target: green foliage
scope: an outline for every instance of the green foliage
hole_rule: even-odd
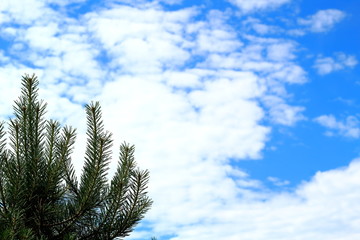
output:
[[[149,178],[148,170],[138,170],[134,157],[134,147],[124,143],[120,146],[120,155],[117,170],[110,183],[107,179],[107,171],[111,156],[112,139],[110,133],[105,131],[101,117],[101,109],[98,102],[86,105],[87,123],[87,141],[84,168],[79,182],[70,158],[75,141],[75,129],[66,126],[62,128],[57,121],[43,119],[47,105],[38,99],[38,79],[34,76],[25,75],[22,79],[21,95],[14,105],[14,118],[9,121],[9,141],[7,146],[6,133],[4,123],[0,122],[0,239],[13,240],[17,239],[38,240],[99,240],[121,239],[129,235],[133,228],[144,216],[151,206],[152,201],[147,195],[146,191]]]

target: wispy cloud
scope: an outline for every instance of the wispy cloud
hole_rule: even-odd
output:
[[[269,95],[269,96],[264,97],[264,103],[269,109],[269,119],[275,123],[283,125],[291,126],[295,124],[299,121],[306,119],[302,113],[305,109],[304,107],[298,106],[291,106],[287,104],[284,100],[278,97]]]
[[[267,178],[267,180],[274,184],[276,186],[285,186],[290,184],[290,181],[286,180],[282,180],[276,177],[273,177],[271,176]]]
[[[302,18],[298,20],[298,24],[305,26],[309,31],[314,32],[326,32],[330,30],[334,25],[342,20],[346,15],[344,12],[336,9],[328,9],[326,10],[321,10],[314,14],[305,18]]]
[[[7,0],[3,0],[0,6],[0,24],[12,22],[16,22],[22,24],[29,24],[45,15],[48,15],[51,11],[47,8],[45,3],[41,1],[35,0],[15,1]]]
[[[240,8],[240,10],[241,10],[246,13],[259,10],[267,10],[276,8],[282,5],[291,1],[292,0],[259,0],[255,1],[251,0],[227,0],[231,3]]]
[[[359,121],[356,117],[352,116],[348,116],[345,120],[341,121],[342,120],[338,120],[332,115],[323,115],[314,119],[315,121],[328,129],[327,133],[325,134],[331,136],[335,135],[339,135],[352,138],[359,138],[360,136],[360,128]]]
[[[318,74],[323,75],[325,75],[335,71],[338,71],[347,68],[351,68],[355,67],[358,63],[357,59],[352,55],[347,55],[343,53],[336,53],[334,58],[330,57],[326,57],[318,56],[313,67],[317,70]]]
[[[243,20],[243,24],[246,28],[254,30],[257,34],[263,35],[270,34],[278,33],[283,31],[280,27],[263,23],[258,19],[257,18],[249,17],[244,21]]]

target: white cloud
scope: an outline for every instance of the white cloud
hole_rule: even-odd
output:
[[[358,63],[357,59],[353,56],[351,55],[347,55],[343,53],[337,53],[334,58],[328,57],[323,57],[319,56],[316,60],[314,66],[315,69],[317,70],[318,74],[323,75],[328,74],[332,72],[341,70],[345,68],[351,68],[355,67]]]
[[[112,59],[110,66],[120,66],[123,72],[139,73],[144,72],[148,73],[150,72],[157,73],[161,72],[163,67],[182,65],[190,56],[188,52],[181,47],[186,43],[180,36],[184,26],[182,24],[188,21],[195,13],[194,9],[189,9],[171,13],[168,13],[153,9],[139,9],[127,7],[121,7],[101,12],[101,16],[95,13],[87,15],[90,29]],[[114,32],[114,27],[118,30]]]
[[[256,0],[258,1],[250,0],[228,0],[228,1],[236,6],[246,13],[259,10],[264,10],[276,8],[286,3],[290,2],[290,0]]]
[[[222,30],[203,29],[200,33],[198,39],[197,45],[199,51],[204,52],[217,52],[221,53],[235,51],[244,44],[238,41],[235,35],[226,31]],[[222,45],[218,45],[219,42],[222,42]]]
[[[47,19],[55,14],[50,9],[46,7],[45,1],[31,0],[16,1],[10,0],[2,0],[0,6],[0,24],[4,23],[8,23],[31,24],[36,20],[41,21]]]
[[[135,144],[137,148],[136,156],[141,166],[151,169],[150,192],[156,203],[148,216],[159,234],[175,233],[182,235],[189,231],[197,233],[197,238],[206,238],[207,234],[199,232],[203,227],[198,223],[207,221],[209,211],[220,215],[224,208],[228,209],[241,199],[252,199],[262,197],[262,184],[230,165],[228,159],[259,158],[267,140],[270,129],[260,123],[268,113],[278,124],[291,125],[299,120],[298,110],[288,105],[280,96],[267,107],[271,110],[261,108],[260,99],[269,91],[275,94],[274,86],[279,87],[285,82],[293,83],[300,82],[289,78],[290,74],[280,74],[291,65],[295,69],[300,68],[292,62],[295,46],[282,40],[248,39],[245,47],[235,32],[226,22],[226,18],[218,11],[211,12],[206,20],[200,21],[193,20],[198,10],[193,8],[171,12],[166,12],[158,8],[147,8],[141,9],[115,5],[112,9],[86,14],[79,23],[66,18],[31,27],[14,36],[17,42],[31,46],[32,52],[28,55],[35,66],[43,68],[41,79],[44,83],[41,94],[49,103],[49,115],[78,128],[79,134],[74,159],[82,159],[85,139],[83,115],[81,104],[95,98],[102,101],[105,125],[114,133],[116,147],[124,140]],[[95,59],[101,54],[108,62],[103,65]],[[83,161],[75,161],[75,169],[80,169]],[[217,54],[222,58],[211,63],[210,59]],[[216,226],[224,227],[218,219],[214,219]],[[218,228],[215,237],[219,238],[222,230]],[[188,67],[187,63],[199,58]],[[299,70],[299,80],[303,73]],[[184,218],[184,212],[190,213]],[[111,166],[115,167],[115,159]],[[65,28],[61,23],[67,23]]]
[[[270,60],[277,61],[282,61],[291,60],[295,58],[295,55],[293,54],[295,46],[291,43],[289,42],[285,42],[287,43],[277,43],[269,45],[267,49],[267,56]]]
[[[291,61],[295,58],[294,53],[295,45],[291,42],[286,42],[279,40],[271,39],[266,41],[265,39],[254,39],[250,38],[251,43],[242,47],[239,52],[233,52],[225,54],[218,53],[210,54],[204,63],[200,64],[201,67],[219,68],[230,69],[239,69],[247,71],[251,71],[260,73],[264,76],[267,76],[269,86],[275,81],[287,82],[293,84],[303,83],[307,81],[306,72],[298,65]]]
[[[307,27],[309,31],[316,32],[326,32],[330,30],[334,25],[342,20],[346,15],[344,12],[336,9],[328,9],[326,10],[321,10],[314,14],[303,19],[299,19],[298,22],[299,24]]]
[[[352,138],[359,138],[360,136],[360,130],[359,121],[356,117],[352,116],[348,116],[344,121],[340,121],[336,119],[333,115],[323,115],[314,119],[316,122],[329,129],[326,133],[326,134],[330,136],[334,135],[334,134]]]
[[[208,22],[203,22],[188,28],[188,31],[197,34],[195,41],[196,45],[192,45],[194,46],[198,54],[217,53],[223,53],[234,52],[244,45],[240,40],[239,42],[238,34],[231,28],[227,26],[226,22],[227,18],[228,18],[226,14],[216,10],[211,10],[207,15]]]
[[[166,79],[167,83],[169,86],[177,88],[188,88],[190,89],[199,87],[202,85],[201,80],[201,76],[197,70],[195,69],[188,69],[190,70],[180,71],[169,71],[164,73],[164,79]]]
[[[299,66],[294,64],[289,63],[291,64],[281,66],[278,70],[270,74],[269,75],[271,79],[276,79],[285,82],[295,84],[299,84],[307,82],[306,72]]]
[[[258,34],[262,35],[278,33],[282,31],[282,29],[276,26],[272,25],[265,24],[263,23],[258,19],[251,17],[250,17],[243,21],[243,24],[244,26],[253,30]]]
[[[296,240],[321,239],[337,240],[344,239],[355,240],[360,237],[360,233],[358,229],[360,208],[357,204],[360,194],[357,190],[360,186],[360,160],[354,160],[348,167],[318,173],[309,181],[299,185],[293,193],[280,193],[266,196],[262,199],[228,201],[221,205],[203,205],[198,209],[194,209],[184,214],[190,217],[197,213],[204,211],[207,217],[195,229],[191,223],[177,225],[181,230],[177,236],[170,239],[175,240],[193,240],[201,238],[212,239],[220,238],[234,240],[240,239],[249,240],[257,239],[262,240],[274,239],[281,240],[286,240],[290,238]],[[164,229],[171,228],[171,224],[162,226]],[[217,208],[222,208],[222,211],[217,211]]]
[[[10,58],[4,54],[4,51],[0,50],[0,61],[1,63],[5,63],[10,61]]]
[[[44,0],[48,3],[52,4],[56,4],[63,7],[67,5],[72,4],[82,3],[86,1],[87,0]]]
[[[276,177],[273,177],[271,176],[267,178],[267,180],[274,184],[276,186],[285,186],[290,184],[290,181],[286,180],[282,180]]]
[[[151,170],[150,193],[156,203],[147,217],[155,235],[176,235],[171,240],[216,239],[290,239],[354,239],[358,237],[357,219],[352,208],[343,208],[352,205],[357,197],[351,195],[358,186],[359,166],[356,162],[345,169],[320,173],[310,182],[303,184],[297,191],[290,193],[274,193],[264,188],[263,184],[236,167],[228,160],[236,161],[246,158],[254,159],[260,158],[271,128],[262,124],[267,117],[276,123],[290,126],[303,119],[301,106],[290,106],[287,99],[286,84],[306,82],[306,73],[295,61],[296,43],[282,39],[257,38],[238,34],[226,21],[225,14],[218,11],[211,12],[206,19],[197,20],[198,9],[191,8],[168,12],[157,5],[145,6],[138,8],[113,4],[110,9],[104,9],[89,13],[76,20],[63,15],[47,19],[47,23],[40,21],[30,27],[7,29],[15,45],[23,47],[13,47],[12,54],[19,56],[18,62],[32,62],[33,66],[23,70],[27,72],[37,71],[42,82],[40,95],[49,103],[49,115],[78,128],[79,135],[74,159],[77,170],[81,169],[85,138],[84,129],[86,120],[82,108],[83,103],[92,100],[101,100],[105,126],[114,133],[115,147],[124,140],[136,144],[136,157],[140,166]],[[18,87],[14,84],[21,74],[18,70],[20,65],[10,63],[2,68],[1,81],[6,83],[7,94],[1,94],[0,103],[7,106]],[[286,1],[237,1],[245,11],[249,11],[282,4]],[[9,113],[10,109],[2,108],[2,117]],[[141,232],[138,239],[150,236],[145,232]],[[275,184],[286,184],[277,179],[271,178]],[[319,199],[324,199],[324,206],[318,203]],[[339,224],[339,228],[332,227],[334,222]],[[110,168],[116,165],[116,156]],[[336,203],[330,199],[337,196]]]
[[[19,94],[19,90],[21,86],[19,81],[21,76],[27,73],[32,74],[34,73],[38,75],[42,74],[42,70],[35,70],[20,64],[7,63],[0,67],[0,82],[2,83],[2,87],[3,91],[1,92],[0,103],[1,106],[0,111],[0,117],[1,121],[3,120],[7,120],[12,113],[12,109],[13,101],[16,100]],[[6,91],[3,90],[6,89]]]
[[[291,126],[295,124],[297,122],[305,119],[304,115],[302,113],[305,109],[304,107],[298,106],[291,106],[284,102],[284,100],[276,96],[272,96],[270,95],[263,98],[263,102],[269,109],[269,114],[270,120],[276,123],[284,125]]]

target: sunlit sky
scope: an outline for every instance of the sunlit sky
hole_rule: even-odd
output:
[[[80,175],[83,162],[86,122],[84,105],[92,101],[101,101],[105,127],[113,133],[115,146],[109,176],[115,171],[117,161],[118,147],[123,140],[136,145],[136,160],[140,167],[149,169],[151,176],[148,194],[155,200],[153,207],[128,239],[139,240],[155,236],[160,240],[317,240],[360,240],[360,146],[360,77],[359,63],[360,49],[360,2],[356,0],[209,0],[199,1],[163,0],[154,1],[136,0],[105,0],[101,1],[67,0],[0,0],[0,119],[7,120],[12,113],[12,103],[20,93],[21,75],[35,73],[40,79],[40,97],[48,103],[47,116],[77,128],[78,136],[73,158],[74,165]]]

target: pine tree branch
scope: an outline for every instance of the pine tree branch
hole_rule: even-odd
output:
[[[101,118],[101,113],[100,106],[98,102],[86,106],[86,109],[88,121],[88,130],[87,132],[88,138],[85,161],[82,178],[81,181],[80,192],[83,198],[83,203],[86,204],[90,200],[94,203],[99,202],[100,193],[100,189],[104,187],[107,181],[106,176],[107,166],[109,162],[111,153],[110,148],[112,146],[111,133],[105,133],[103,129],[103,124]]]
[[[67,225],[60,233],[61,235],[72,225],[92,209],[97,208],[104,199],[101,195],[101,190],[105,187],[106,181],[106,172],[110,157],[110,148],[112,144],[111,134],[107,133],[104,133],[99,103],[86,105],[86,110],[88,122],[88,130],[87,132],[88,138],[85,161],[79,192],[77,196],[78,202],[77,210],[73,218],[69,221]]]
[[[148,182],[148,172],[135,169],[136,165],[133,154],[135,148],[124,143],[120,148],[120,159],[117,171],[109,186],[106,176],[110,159],[112,142],[110,133],[104,131],[99,102],[92,103],[86,106],[87,120],[87,141],[84,166],[79,185],[77,180],[70,156],[72,152],[76,134],[74,129],[70,127],[60,128],[60,124],[55,121],[45,121],[43,117],[46,109],[46,104],[38,100],[38,79],[34,76],[25,75],[22,80],[21,96],[14,102],[14,118],[10,120],[9,128],[10,138],[10,150],[6,149],[3,126],[0,122],[0,239],[57,240],[90,240],[94,239],[111,240],[127,236],[137,222],[142,219],[152,202],[146,195],[146,186]]]
[[[101,217],[101,221],[99,225],[92,232],[84,236],[80,239],[88,239],[88,237],[96,236],[102,232],[106,233],[104,239],[111,239],[111,232],[116,231],[115,228],[116,216],[119,215],[119,210],[122,206],[126,200],[126,193],[128,193],[130,176],[135,167],[134,157],[133,156],[134,150],[134,146],[130,146],[124,142],[120,147],[120,154],[118,167],[116,172],[111,182],[110,190],[106,198],[106,203],[104,207],[105,212]],[[114,234],[119,237],[125,235],[121,233],[122,234]]]
[[[58,141],[55,145],[55,150],[57,157],[56,156],[57,162],[57,166],[59,170],[63,170],[62,175],[65,179],[65,183],[67,184],[67,188],[64,192],[69,191],[76,196],[78,195],[77,183],[74,170],[70,162],[70,155],[72,151],[76,136],[75,129],[69,127],[65,127],[62,132],[61,136]],[[44,223],[44,227],[51,227],[60,226],[72,221],[78,217],[78,213],[64,220],[58,221],[53,223],[45,224]]]
[[[71,192],[72,193],[76,196],[79,194],[78,189],[78,185],[77,180],[75,175],[75,171],[71,163],[71,159],[70,156],[73,150],[73,146],[75,142],[76,134],[76,130],[70,127],[65,127],[63,130],[61,138],[60,138],[58,146],[57,146],[60,156],[59,158],[61,163],[63,164],[64,170],[65,181]]]
[[[129,201],[130,208],[127,212],[123,225],[123,232],[131,232],[132,228],[137,222],[143,218],[143,215],[150,207],[152,203],[151,201],[144,197],[146,193],[145,191],[149,176],[147,171],[140,172],[139,170],[132,172],[132,179],[131,190],[132,190],[130,194]],[[115,235],[112,236],[115,237]]]
[[[0,205],[2,215],[7,214],[8,214],[7,202],[5,197],[4,186],[5,181],[4,177],[3,168],[4,168],[7,156],[6,157],[6,152],[5,148],[6,144],[5,134],[4,127],[4,123],[2,122],[0,122],[0,189],[1,207]]]
[[[135,169],[136,165],[133,155],[134,151],[134,146],[129,147],[126,143],[121,146],[121,150],[120,159],[121,159],[120,166],[117,173],[113,178],[120,176],[123,169],[128,170],[121,178],[120,182],[124,182],[126,187],[125,188],[125,194],[122,196],[117,196],[113,199],[120,199],[119,204],[117,209],[113,210],[116,218],[111,221],[111,225],[116,225],[116,229],[113,230],[110,239],[120,236],[124,237],[128,235],[128,233],[132,231],[132,227],[140,220],[142,219],[143,215],[150,207],[153,202],[146,198],[145,197],[146,184],[148,183],[149,176],[147,171],[140,172],[140,171]],[[139,209],[143,209],[140,212]],[[113,189],[116,191],[116,188]]]

